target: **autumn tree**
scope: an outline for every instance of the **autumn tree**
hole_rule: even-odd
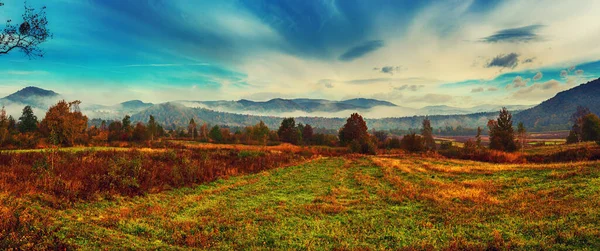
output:
[[[422,126],[421,134],[423,138],[424,142],[424,144],[427,150],[435,150],[436,146],[435,139],[434,141],[433,134],[433,129],[432,129],[430,120],[426,117],[423,121],[422,124],[423,128]]]
[[[110,123],[108,127],[108,135],[107,139],[109,142],[114,141],[118,141],[123,140],[122,122],[118,121],[114,121]]]
[[[31,107],[32,106],[25,106],[22,111],[22,115],[19,119],[18,127],[20,132],[23,133],[34,132],[37,130],[38,126],[38,120],[36,116],[35,116]]]
[[[514,136],[514,131],[512,125],[512,115],[506,108],[502,108],[499,113],[497,120],[491,120],[488,122],[490,143],[490,149],[492,149],[511,152],[516,150],[517,147],[515,143]]]
[[[368,128],[362,116],[357,113],[353,113],[347,120],[345,125],[339,130],[338,136],[341,144],[345,146],[349,146],[352,152],[356,152],[368,154],[376,154],[376,146],[369,136],[368,132]]]
[[[199,135],[201,140],[204,141],[208,141],[208,133],[209,135],[208,127],[207,123],[203,123],[203,124],[200,128]]]
[[[368,138],[368,128],[362,116],[357,113],[353,113],[347,120],[345,125],[339,130],[338,136],[341,144],[345,146],[354,140],[363,140]]]
[[[68,103],[62,99],[57,104],[50,107],[39,126],[41,134],[50,139],[50,143],[68,146],[76,145],[75,143],[84,141],[86,136],[85,131],[87,127],[87,122],[88,118],[81,113],[78,109],[74,109],[79,103],[79,101],[75,101]]]
[[[280,141],[289,143],[294,144],[298,144],[301,139],[301,135],[299,130],[296,126],[294,118],[287,118],[283,119],[279,128],[277,132],[279,137]]]
[[[15,23],[11,20],[7,20],[3,30],[0,33],[0,56],[6,54],[7,54],[13,50],[19,50],[27,56],[31,58],[36,57],[43,57],[43,50],[38,46],[52,37],[52,35],[47,27],[48,23],[46,16],[45,7],[43,7],[38,11],[31,7],[25,5],[25,10],[22,16],[22,21]],[[0,3],[0,7],[4,4]]]
[[[145,141],[149,139],[149,133],[146,126],[143,123],[139,122],[138,122],[134,128],[133,132],[132,133],[132,140],[137,141]]]
[[[400,148],[406,151],[413,152],[418,152],[425,151],[427,148],[425,143],[425,139],[420,135],[418,135],[414,133],[410,134],[408,134],[403,136],[403,137],[400,141]]]

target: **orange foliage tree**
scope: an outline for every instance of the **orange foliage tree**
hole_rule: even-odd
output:
[[[49,109],[45,117],[40,124],[40,133],[49,139],[52,144],[70,146],[74,145],[77,143],[86,143],[86,131],[88,118],[80,112],[78,106],[81,101],[75,101],[67,103],[65,100],[61,100]]]

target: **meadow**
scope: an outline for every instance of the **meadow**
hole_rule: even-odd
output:
[[[544,249],[563,250],[600,248],[600,196],[600,162],[592,160],[554,163],[491,163],[446,158],[440,155],[404,153],[400,151],[389,151],[371,156],[344,153],[342,148],[283,146],[250,146],[207,144],[184,142],[171,149],[119,149],[105,148],[50,151],[0,152],[0,249],[157,249],[166,250],[201,249],[234,250],[247,249],[366,250],[396,249],[413,250],[447,249],[496,250],[519,249]],[[548,146],[522,153],[526,155],[556,154],[558,146]],[[569,148],[598,148],[590,144],[578,144]]]

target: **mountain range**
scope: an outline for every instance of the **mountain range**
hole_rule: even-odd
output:
[[[469,127],[485,126],[488,119],[494,118],[501,107],[497,105],[483,105],[467,108],[444,106],[429,106],[418,109],[402,107],[387,101],[360,98],[338,101],[319,99],[284,99],[279,98],[266,101],[253,101],[244,99],[236,101],[198,101],[182,100],[156,104],[144,102],[140,100],[132,100],[113,105],[82,104],[81,109],[88,117],[110,120],[120,119],[125,115],[131,115],[134,121],[146,121],[149,115],[154,115],[158,121],[168,128],[185,127],[192,117],[198,122],[231,126],[243,126],[255,124],[262,120],[270,127],[277,127],[283,116],[296,111],[299,115],[292,115],[300,122],[327,129],[338,129],[344,122],[344,117],[353,112],[358,112],[366,116],[369,127],[379,129],[418,128],[424,116],[428,115],[434,127],[462,126]],[[585,106],[595,113],[600,115],[600,79],[598,79],[562,92],[536,106],[511,105],[506,107],[513,112],[515,122],[522,121],[531,131],[556,130],[568,129],[570,125],[569,118],[579,104]],[[40,113],[64,97],[55,92],[35,87],[28,87],[0,99],[0,105],[16,107],[31,105],[40,117],[44,116]],[[388,109],[387,118],[370,119],[368,113],[377,109]],[[322,116],[322,114],[335,114],[330,116]],[[344,116],[334,116],[341,113]]]

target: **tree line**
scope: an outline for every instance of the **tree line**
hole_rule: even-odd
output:
[[[357,113],[352,114],[334,136],[327,131],[317,130],[309,124],[296,123],[295,118],[284,118],[277,130],[271,130],[262,120],[255,125],[237,129],[233,132],[230,128],[217,125],[210,126],[206,123],[199,124],[192,117],[187,128],[178,130],[165,130],[151,114],[146,123],[138,122],[134,124],[128,114],[121,121],[102,121],[99,126],[93,125],[88,127],[88,118],[79,111],[80,101],[67,102],[63,100],[50,107],[40,122],[30,106],[24,106],[22,114],[18,119],[6,115],[4,108],[0,109],[0,146],[4,147],[29,148],[37,146],[40,142],[48,144],[66,146],[109,143],[114,142],[145,142],[165,138],[181,139],[205,142],[267,145],[271,144],[286,143],[297,145],[316,145],[348,147],[352,152],[374,154],[380,149],[402,149],[413,152],[444,150],[452,146],[452,142],[436,142],[433,134],[440,131],[432,128],[430,119],[426,116],[422,121],[422,126],[418,132],[413,131],[398,137],[383,131],[369,130],[363,117]],[[504,107],[496,119],[488,120],[487,131],[489,138],[489,149],[512,152],[527,146],[527,130],[520,122],[514,130],[512,114]],[[585,141],[600,141],[600,119],[584,107],[579,107],[572,117],[573,125],[566,143],[573,143]],[[483,129],[478,127],[474,138],[464,143],[464,150],[483,149],[482,140]]]

